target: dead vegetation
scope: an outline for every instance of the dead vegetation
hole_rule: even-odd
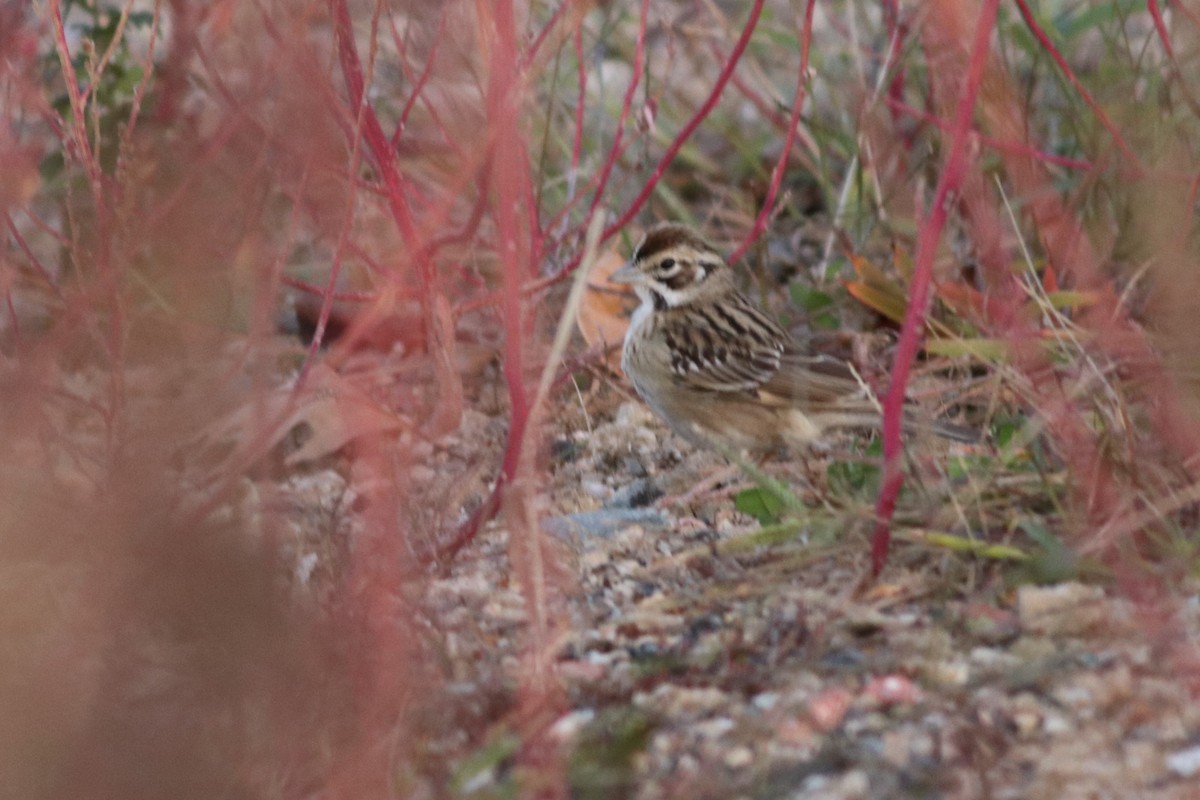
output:
[[[1,770],[7,797],[790,797],[1188,797],[1200,765],[1196,749],[1197,411],[1195,69],[1200,19],[1186,4],[813,3],[557,4],[49,0],[0,4],[0,441]],[[746,286],[813,347],[850,359],[894,416],[904,396],[987,434],[980,446],[844,437],[812,452],[737,469],[674,438],[631,397],[611,354],[630,306],[607,282],[641,226],[664,217],[695,224],[741,260]]]

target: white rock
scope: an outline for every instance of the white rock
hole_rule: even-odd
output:
[[[299,583],[303,585],[308,583],[319,562],[318,554],[314,553],[309,553],[301,557],[295,568],[295,576]]]
[[[1170,771],[1181,777],[1190,778],[1200,773],[1200,745],[1170,754],[1166,758],[1166,765]]]
[[[573,711],[566,714],[553,723],[550,729],[550,735],[559,741],[566,741],[574,738],[582,728],[595,718],[595,710],[588,708]]]

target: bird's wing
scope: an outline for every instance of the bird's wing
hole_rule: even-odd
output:
[[[708,306],[696,306],[665,313],[661,331],[670,354],[670,369],[675,383],[697,391],[725,393],[753,393],[773,379],[779,371],[784,354],[790,344],[789,336],[764,313],[743,297],[738,296],[728,301]]]
[[[779,368],[772,377],[760,387],[762,394],[810,406],[838,403],[864,398],[865,394],[863,387],[845,362],[828,356],[809,355],[798,352],[794,347],[789,347],[781,357]]]

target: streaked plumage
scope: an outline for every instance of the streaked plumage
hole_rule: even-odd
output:
[[[642,302],[632,317],[623,348],[622,366],[641,397],[683,437],[699,445],[755,451],[769,450],[781,445],[807,445],[832,428],[880,426],[880,414],[848,367],[837,360],[804,354],[797,343],[756,304],[736,289],[733,270],[717,251],[692,229],[678,224],[662,224],[648,231],[628,264],[610,278],[614,282],[631,284]],[[934,422],[924,426],[910,419],[909,428],[925,428],[952,439],[974,440],[972,432]]]

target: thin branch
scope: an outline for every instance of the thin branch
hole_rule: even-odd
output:
[[[883,443],[884,447],[884,478],[876,505],[876,523],[871,552],[873,574],[878,575],[886,561],[890,538],[890,525],[903,479],[901,434],[905,391],[910,371],[918,350],[928,311],[933,268],[933,258],[955,194],[963,182],[969,163],[969,136],[974,109],[989,51],[988,43],[997,17],[999,0],[985,0],[978,18],[968,66],[962,84],[954,115],[949,148],[928,214],[920,228],[906,312],[894,360],[890,385],[884,401]]]
[[[788,121],[786,137],[779,157],[773,169],[770,184],[759,213],[752,228],[739,246],[730,256],[730,260],[736,262],[762,233],[766,228],[773,211],[774,204],[794,143],[799,124],[800,114],[805,98],[813,15],[816,0],[809,0],[807,5],[801,33],[801,56],[791,113]]]
[[[1038,24],[1029,8],[1026,0],[1015,0],[1024,21],[1043,49],[1047,52],[1071,85],[1093,112],[1108,132],[1125,158],[1134,166],[1137,173],[1142,174],[1145,170],[1136,154],[1107,114],[1082,84],[1042,27]]]

